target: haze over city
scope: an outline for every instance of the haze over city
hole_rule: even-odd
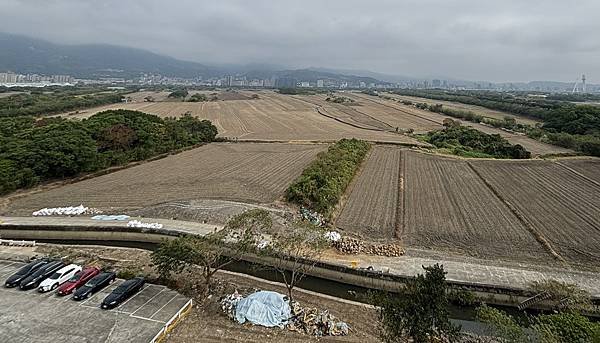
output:
[[[372,71],[394,75],[501,82],[544,80],[573,82],[586,72],[590,83],[599,81],[592,71],[598,69],[600,42],[590,36],[600,29],[600,23],[595,17],[600,11],[599,1],[578,1],[575,6],[569,2],[521,1],[484,2],[467,0],[447,1],[302,1],[246,1],[236,0],[223,2],[205,1],[79,1],[73,0],[33,1],[3,0],[0,31],[31,36],[62,44],[111,44],[140,48],[181,59],[213,65],[234,64],[250,64],[273,65],[289,68],[316,67]]]

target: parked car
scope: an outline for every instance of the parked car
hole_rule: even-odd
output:
[[[58,270],[48,278],[41,282],[38,288],[38,292],[47,292],[53,290],[57,288],[64,283],[74,276],[78,272],[82,270],[81,266],[74,264],[70,264]]]
[[[76,290],[73,294],[73,300],[81,300],[86,298],[90,296],[115,281],[117,275],[113,272],[102,272],[91,279],[81,287]]]
[[[8,278],[5,282],[5,287],[11,288],[19,285],[21,281],[34,273],[40,268],[50,262],[46,259],[38,259],[31,262],[24,266],[15,273]]]
[[[77,273],[67,281],[58,287],[57,291],[57,295],[62,296],[70,294],[78,288],[82,286],[92,278],[100,273],[100,269],[93,267],[87,267]]]
[[[21,290],[26,290],[30,289],[37,288],[41,282],[53,274],[60,269],[66,264],[59,260],[54,260],[49,262],[45,265],[41,267],[31,275],[25,278],[20,282],[19,286]]]
[[[135,277],[124,282],[112,291],[109,295],[105,297],[101,305],[101,308],[106,309],[114,308],[139,291],[144,287],[145,281],[143,277]]]

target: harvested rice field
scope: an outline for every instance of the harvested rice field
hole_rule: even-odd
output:
[[[270,203],[281,197],[286,188],[315,157],[317,153],[326,149],[327,144],[309,145],[302,144],[214,143],[175,155],[105,175],[33,194],[12,200],[3,214],[30,215],[32,211],[46,207],[59,207],[83,204],[87,206],[117,212],[129,209],[136,209],[170,201],[202,199],[217,199],[232,200],[253,203]]]

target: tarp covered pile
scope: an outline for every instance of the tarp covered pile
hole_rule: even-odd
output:
[[[324,336],[329,335],[334,336],[347,335],[349,331],[349,326],[344,322],[338,321],[333,315],[329,314],[327,310],[321,311],[315,308],[303,308],[296,302],[292,302],[291,308],[287,297],[276,292],[266,291],[258,291],[244,298],[236,292],[221,299],[221,307],[223,311],[230,318],[240,323],[250,322],[250,323],[267,327],[285,327],[290,330],[315,336]]]
[[[46,216],[61,215],[72,216],[90,214],[96,214],[102,212],[98,210],[93,208],[84,207],[82,204],[78,206],[61,207],[51,208],[44,208],[39,210],[32,213],[33,216]]]
[[[97,220],[110,221],[117,220],[121,221],[128,220],[130,217],[127,215],[98,215],[94,216],[90,219]]]

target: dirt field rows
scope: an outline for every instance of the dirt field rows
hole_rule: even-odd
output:
[[[316,105],[287,96],[265,91],[259,93],[260,99],[193,103],[189,102],[166,102],[115,104],[81,111],[75,115],[67,116],[71,118],[85,118],[104,110],[120,108],[134,110],[138,110],[162,116],[180,116],[187,112],[197,117],[210,120],[219,129],[219,136],[241,140],[292,141],[334,141],[343,138],[358,138],[363,140],[419,145],[424,144],[410,137],[392,132],[385,132],[351,126],[319,114],[316,110]]]
[[[341,228],[369,239],[394,239],[399,187],[399,169],[402,151],[400,148],[387,146],[374,146],[361,174],[359,175],[336,225]]]
[[[600,171],[600,159],[572,159],[524,161],[477,160],[436,156],[398,148],[376,146],[363,168],[337,221],[337,227],[370,239],[393,239],[397,222],[396,239],[401,239],[407,247],[439,250],[493,259],[554,262],[550,249],[540,242],[545,239],[555,251],[570,263],[595,267],[600,267],[600,187],[597,181]],[[402,190],[398,196],[399,184]]]
[[[405,216],[403,220],[404,229],[402,239],[407,246],[422,247],[439,247],[445,250],[456,250],[471,255],[483,257],[511,259],[549,259],[550,257],[504,203],[494,195],[481,179],[473,172],[465,161],[411,152],[407,152],[405,160]]]
[[[568,154],[575,153],[571,150],[552,145],[546,144],[530,138],[524,135],[511,133],[497,128],[481,124],[462,121],[463,125],[469,126],[486,133],[491,134],[498,134],[506,139],[513,144],[520,144],[535,156],[553,154]],[[419,117],[430,122],[435,122],[439,123],[438,129],[441,128],[442,121],[447,118],[455,120],[456,119],[447,116],[427,111],[417,109],[411,106],[406,106],[393,101],[357,93],[353,93],[351,97],[357,99],[363,104],[372,103],[376,103],[382,106],[394,109],[398,111],[399,115],[405,116],[410,115]],[[382,111],[373,111],[373,115],[377,115]],[[379,118],[387,122],[390,120],[385,118]],[[415,132],[423,132],[419,129],[415,128]],[[436,129],[435,124],[429,129]]]
[[[328,145],[238,143],[214,143],[162,159],[87,180],[34,194],[12,201],[8,206],[8,213],[13,214],[30,215],[32,211],[46,207],[57,207],[83,204],[90,207],[116,211],[139,208],[169,201],[201,199],[217,199],[236,200],[253,203],[266,203],[274,201],[282,195],[286,187],[301,173],[305,166],[313,160],[317,153],[325,149]]]
[[[568,159],[560,160],[559,163],[569,168],[572,168],[576,173],[580,173],[585,177],[599,184],[600,184],[600,158],[595,158],[583,159],[577,158],[579,159]]]
[[[550,161],[478,161],[472,164],[501,196],[516,207],[549,242],[558,253],[569,262],[600,264],[600,186],[589,181],[561,166]]]

